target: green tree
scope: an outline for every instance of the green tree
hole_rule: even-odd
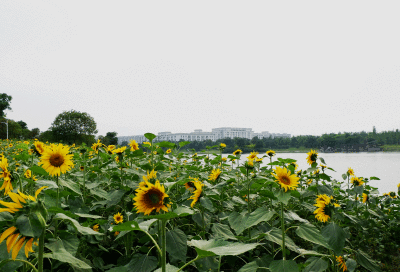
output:
[[[17,122],[20,126],[22,129],[28,129],[27,124],[23,121],[22,120]]]
[[[40,134],[40,129],[38,128],[32,128],[34,129],[30,130],[29,134],[29,138],[32,139],[38,138]]]
[[[93,117],[86,113],[73,110],[65,111],[57,116],[53,122],[50,128],[54,137],[55,141],[61,141],[65,143],[71,144],[75,143],[80,144],[84,142],[88,144],[94,142],[94,135],[98,132],[96,128],[96,123]]]
[[[118,143],[118,141],[117,132],[107,132],[106,136],[103,139],[103,143],[107,145],[117,145]]]
[[[9,110],[11,110],[10,104],[12,99],[12,97],[4,93],[1,93],[0,96],[0,117],[5,117],[5,115],[4,111],[8,109]]]

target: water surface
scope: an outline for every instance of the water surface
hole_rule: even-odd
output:
[[[397,191],[397,186],[400,182],[400,152],[361,152],[357,153],[319,153],[319,157],[323,157],[328,167],[329,167],[337,171],[326,170],[325,173],[338,180],[343,182],[342,175],[350,166],[354,171],[356,176],[360,177],[369,178],[373,176],[380,178],[380,180],[373,180],[369,182],[370,185],[378,188],[380,193],[387,193],[391,191]],[[300,169],[305,170],[310,167],[306,162],[307,154],[305,153],[278,153],[273,157],[273,161],[277,160],[277,158],[289,158],[297,160],[297,163]],[[241,154],[241,163],[244,162],[249,154]],[[262,165],[269,163],[269,159],[265,157]],[[257,156],[260,157],[266,153],[262,153]],[[224,158],[230,154],[223,154]],[[318,165],[320,162],[318,159]]]

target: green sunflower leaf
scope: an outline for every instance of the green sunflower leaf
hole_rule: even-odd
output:
[[[324,260],[321,258],[312,257],[306,261],[306,263],[311,262],[304,268],[303,272],[320,272],[325,271],[328,267],[328,263]]]
[[[150,142],[157,137],[157,136],[151,133],[145,133],[144,135]]]
[[[188,245],[196,248],[197,253],[202,257],[217,255],[220,256],[236,256],[242,254],[255,248],[261,244],[257,243],[251,243],[247,244],[236,242],[232,242],[221,240],[216,240],[213,239],[209,240],[194,240],[188,241]]]
[[[270,211],[265,207],[261,207],[253,211],[251,214],[245,213],[238,214],[240,213],[234,211],[229,215],[228,220],[231,227],[235,231],[237,235],[240,235],[244,230],[263,222],[270,220],[275,213],[274,211]]]
[[[296,262],[292,260],[280,260],[276,261],[272,261],[269,267],[270,271],[273,272],[298,272],[299,270],[299,269]]]
[[[74,219],[73,219],[62,213],[57,213],[53,218],[53,220],[57,219],[62,220],[66,220],[70,221],[78,232],[84,235],[105,235],[92,229],[88,227],[84,227],[79,224],[79,222]]]
[[[325,238],[330,247],[332,248],[336,255],[341,255],[342,250],[344,246],[346,237],[346,234],[342,228],[333,222],[323,228],[321,232],[322,234]]]
[[[185,233],[181,230],[177,228],[176,229],[168,231],[166,234],[166,250],[170,255],[170,257],[186,262],[187,246],[187,238]]]
[[[326,248],[331,249],[330,245],[327,242],[325,238],[315,226],[310,224],[302,224],[304,225],[300,225],[296,230],[296,234],[305,240],[309,241],[313,243],[318,244],[325,247]]]
[[[361,250],[356,250],[356,259],[359,264],[370,271],[375,272],[380,272],[382,271],[377,263],[366,253]]]

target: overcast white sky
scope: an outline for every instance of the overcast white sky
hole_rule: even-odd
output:
[[[320,135],[324,133],[371,131],[374,124],[378,131],[400,129],[400,74],[399,1],[203,1],[27,1],[1,0],[0,5],[0,92],[12,95],[11,111],[7,111],[7,117],[16,121],[24,120],[30,129],[37,127],[42,131],[47,130],[58,114],[72,109],[90,114],[96,120],[100,136],[114,130],[121,136],[135,135],[165,131],[178,132],[190,132],[197,128],[207,132],[216,127],[250,127],[256,132],[287,133],[294,135]]]

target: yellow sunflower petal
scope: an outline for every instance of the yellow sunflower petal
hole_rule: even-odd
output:
[[[12,259],[15,260],[19,252],[23,245],[25,238],[26,237],[21,237],[23,238],[19,239],[13,247],[12,252]]]
[[[38,195],[43,189],[48,188],[48,186],[44,186],[40,188],[35,192],[35,197],[36,199]]]
[[[26,203],[25,199],[23,198],[19,195],[15,193],[11,192],[9,192],[8,195],[15,203],[19,203],[21,202]]]
[[[17,240],[19,236],[19,233],[15,234],[14,234],[8,237],[6,241],[7,248],[8,254],[12,248],[14,244]]]
[[[6,238],[16,230],[16,228],[17,227],[13,226],[4,231],[0,237],[0,243],[2,243],[5,238]]]
[[[23,206],[18,202],[19,203],[9,202],[2,201],[0,199],[0,204],[8,208],[15,209],[23,208]]]
[[[25,245],[25,254],[26,258],[28,258],[29,252],[35,252],[32,249],[32,245],[34,238],[31,238]]]

